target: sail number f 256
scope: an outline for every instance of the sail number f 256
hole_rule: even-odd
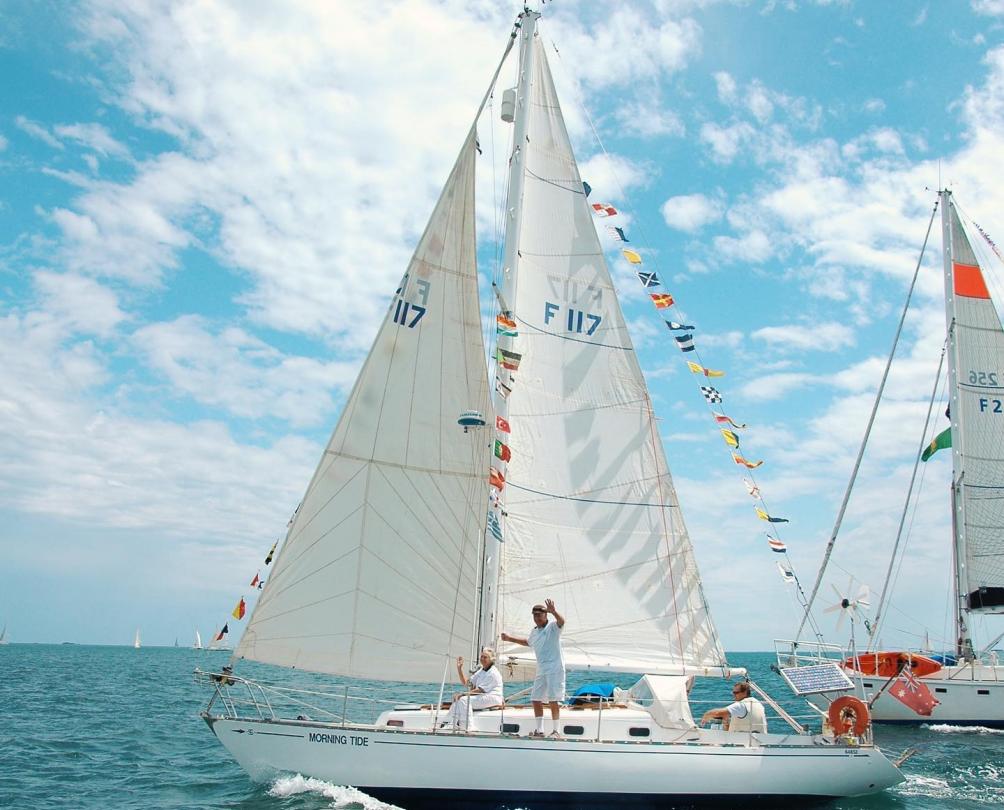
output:
[[[583,333],[589,336],[593,335],[602,321],[602,316],[570,307],[565,308],[564,318],[560,318],[561,307],[557,304],[550,302],[544,302],[544,325],[550,324],[552,320],[558,319],[559,323],[563,321],[567,332]]]
[[[989,372],[970,370],[968,373],[968,384],[979,385],[998,386],[998,374],[994,372]]]

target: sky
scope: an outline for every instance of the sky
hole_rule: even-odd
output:
[[[307,483],[498,61],[521,3],[481,0],[226,2],[219,0],[152,2],[9,0],[0,7],[0,501],[0,620],[14,641],[128,644],[139,626],[147,644],[185,643],[221,624],[287,523]],[[674,316],[694,324],[702,361],[728,373],[718,383],[732,417],[751,426],[742,434],[745,455],[766,461],[756,477],[771,512],[791,519],[777,528],[801,581],[811,585],[846,487],[939,187],[951,186],[963,213],[1000,241],[1004,233],[1004,0],[719,0],[553,1],[541,24],[581,170],[597,199],[617,206],[621,225],[679,303]],[[793,632],[800,616],[742,482],[681,356],[598,219],[622,302],[661,421],[660,428],[713,613],[727,650],[767,649]],[[936,221],[888,388],[824,585],[822,607],[848,588],[881,588],[935,379],[944,331],[939,225]],[[884,637],[897,645],[950,638],[948,452],[926,464]],[[490,276],[507,135],[496,119],[479,124],[482,282]],[[1001,263],[987,250],[990,290],[1004,301]],[[988,642],[1002,630],[991,619],[977,623],[977,636]],[[828,614],[819,625],[832,641],[846,640]]]

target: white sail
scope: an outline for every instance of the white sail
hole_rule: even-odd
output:
[[[979,263],[960,221],[953,202],[949,207],[951,282],[946,292],[950,348],[954,353],[955,376],[950,406],[952,428],[956,516],[955,527],[959,566],[958,579],[963,607],[972,611],[1004,613],[1004,331],[984,279]]]
[[[134,648],[139,649],[141,646],[140,632],[138,628],[135,633],[134,640],[133,644]]]
[[[655,673],[723,667],[725,660],[702,590],[697,566],[667,465],[651,400],[609,275],[568,138],[543,47],[538,38],[534,47],[529,134],[525,145],[523,212],[514,312],[519,328],[514,350],[522,355],[508,403],[512,454],[503,495],[507,514],[501,592],[503,627],[511,632],[530,627],[530,606],[551,596],[569,620],[562,639],[568,666]]]
[[[477,291],[474,207],[475,132],[469,134],[300,507],[236,652],[237,656],[280,665],[363,678],[439,682],[447,661],[458,655],[471,656],[481,549],[487,504],[488,434],[481,429],[465,433],[457,418],[468,409],[488,415],[488,383]]]
[[[195,638],[194,649],[202,649],[203,646],[201,636],[197,629],[195,632]]]

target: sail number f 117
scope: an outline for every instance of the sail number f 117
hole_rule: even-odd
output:
[[[592,336],[596,331],[602,321],[602,316],[567,306],[564,319],[558,317],[561,307],[557,304],[550,302],[545,302],[544,309],[544,322],[546,326],[556,319],[560,324],[563,319],[567,331]]]
[[[401,326],[405,326],[409,328],[415,328],[426,313],[431,283],[421,279],[416,279],[414,283],[416,296],[422,303],[405,300],[409,285],[409,274],[406,273],[395,295],[395,299],[392,303],[393,311],[393,322]]]

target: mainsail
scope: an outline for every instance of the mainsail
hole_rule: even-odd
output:
[[[959,594],[962,607],[973,611],[1004,613],[1004,404],[1004,330],[987,287],[977,257],[962,226],[954,204],[950,202],[946,236],[946,289],[949,347],[954,356],[951,405],[956,539]]]
[[[489,412],[487,372],[478,301],[474,217],[475,131],[471,129],[302,502],[235,655],[274,664],[360,678],[440,682],[448,659],[472,653],[481,549],[488,497],[489,446],[484,431],[465,432],[456,422],[463,411]]]
[[[512,451],[504,493],[507,517],[500,591],[502,627],[512,632],[529,626],[529,606],[551,596],[569,620],[562,639],[568,666],[655,673],[722,667],[726,662],[703,594],[694,555],[665,458],[651,400],[608,272],[577,168],[540,38],[534,44],[528,135],[524,149],[524,189],[514,312],[520,332],[515,344],[522,356],[508,404]]]

